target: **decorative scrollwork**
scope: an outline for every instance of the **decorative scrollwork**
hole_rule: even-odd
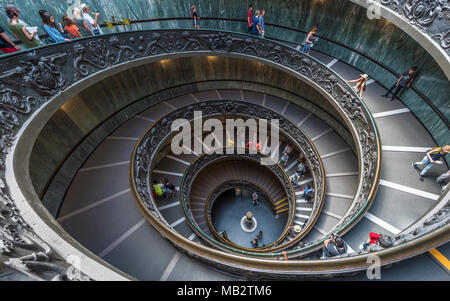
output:
[[[449,30],[448,32],[450,17],[450,5],[448,0],[381,0],[381,4],[386,6],[405,18],[411,25],[416,27],[427,34],[433,39],[438,40],[441,47],[447,51],[447,55],[449,55],[448,51],[450,43],[449,42]]]
[[[348,114],[348,121],[356,131],[355,136],[362,130],[368,133],[376,133],[376,129],[367,110],[361,103],[354,91],[341,79],[325,66],[308,56],[287,46],[267,40],[235,33],[205,30],[151,30],[149,31],[129,32],[100,36],[95,36],[63,44],[58,44],[4,57],[0,66],[0,166],[2,167],[0,175],[0,188],[6,198],[9,194],[4,175],[4,166],[5,156],[15,142],[15,136],[25,120],[46,102],[75,85],[79,81],[100,72],[123,63],[155,55],[188,53],[198,51],[215,55],[225,52],[248,57],[249,59],[269,61],[294,72],[320,87],[334,99],[336,106]],[[143,176],[147,167],[152,162],[144,155],[155,148],[158,140],[169,133],[167,126],[170,120],[161,120],[161,127],[154,131],[151,138],[143,139],[142,147],[138,149],[139,157],[136,171],[139,176],[137,184],[144,199],[150,199],[143,187],[148,185],[148,180]],[[373,150],[378,149],[378,141],[369,140],[368,145],[360,153],[361,170],[366,171],[360,177],[373,173],[379,166],[373,163]],[[368,201],[367,197],[374,188],[372,180],[367,179],[367,185],[360,185],[355,200],[355,208],[364,208]],[[220,112],[239,112],[251,107],[247,104],[230,103],[220,105]],[[301,134],[295,132],[296,127],[280,124],[291,136],[295,140],[300,141]],[[191,119],[191,107],[184,112],[179,112],[179,118]],[[5,238],[1,245],[5,251],[10,250],[13,246]],[[299,147],[311,158],[307,145],[299,143]],[[264,112],[260,118],[270,119],[272,113]],[[147,205],[157,215],[159,214],[150,201]],[[317,176],[315,185],[320,185],[321,176]],[[318,167],[318,162],[310,162],[311,166]],[[206,104],[204,110],[200,108],[204,113],[210,109]],[[360,210],[351,213],[357,215],[364,211]],[[438,17],[434,17],[433,24],[437,23]],[[50,260],[57,257],[51,253]],[[441,5],[443,12],[447,10]],[[8,221],[13,217],[5,217]]]

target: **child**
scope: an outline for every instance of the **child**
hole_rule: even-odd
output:
[[[74,21],[67,16],[67,14],[64,14],[62,20],[64,25],[64,29],[67,33],[71,39],[77,38],[81,38],[82,36],[79,32],[79,28],[75,25]]]

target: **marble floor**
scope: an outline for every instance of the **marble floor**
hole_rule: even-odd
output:
[[[260,231],[263,231],[263,239],[259,241],[259,246],[270,244],[276,240],[282,233],[286,225],[288,215],[285,213],[281,214],[276,219],[271,209],[266,203],[267,201],[263,200],[263,196],[259,196],[259,205],[253,206],[251,197],[243,196],[236,197],[232,189],[222,194],[216,201],[212,210],[212,219],[215,227],[218,232],[225,230],[230,240],[234,243],[247,248],[252,248],[251,241]],[[247,211],[251,211],[257,222],[257,226],[255,230],[251,232],[244,231],[241,227],[241,220]]]

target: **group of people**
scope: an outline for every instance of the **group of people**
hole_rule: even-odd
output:
[[[257,236],[255,236],[251,241],[251,245],[252,243],[253,248],[257,248],[259,247],[259,243],[262,242],[263,238],[263,232],[264,231],[260,230]],[[263,245],[264,247],[264,244]]]
[[[79,8],[77,7],[73,9],[73,19],[66,14],[62,16],[62,22],[57,22],[53,16],[45,10],[39,10],[39,14],[41,18],[43,28],[48,37],[46,42],[50,43],[65,42],[70,42],[74,39],[80,38],[84,36],[97,35],[104,34],[99,24],[100,13],[92,13],[89,6],[83,3]],[[20,9],[10,4],[6,6],[5,12],[8,18],[8,26],[11,33],[27,48],[32,48],[41,46],[45,44],[39,33],[37,26],[30,26],[20,18]],[[0,26],[0,50],[5,54],[12,53],[21,50],[20,46],[13,42],[11,38],[5,33],[5,29]]]
[[[247,16],[247,21],[248,29],[247,34],[252,34],[252,35],[264,37],[264,21],[265,11],[264,9],[258,10],[255,11],[255,15],[253,17],[253,5],[250,4],[248,9]]]
[[[153,186],[152,190],[154,198],[157,199],[162,197],[164,200],[173,199],[174,196],[176,191],[176,187],[170,182],[168,178],[164,178],[164,182],[161,180],[154,180],[153,182]]]

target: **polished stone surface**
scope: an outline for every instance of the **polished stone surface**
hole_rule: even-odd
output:
[[[259,241],[259,246],[270,244],[278,238],[285,228],[288,215],[282,212],[276,220],[271,209],[260,194],[259,205],[255,206],[252,204],[252,200],[250,196],[242,196],[236,197],[233,190],[226,192],[219,197],[214,204],[212,210],[212,218],[215,229],[219,232],[225,230],[230,240],[234,243],[247,248],[252,248],[251,241],[260,231],[263,231],[263,239]],[[241,227],[241,218],[246,215],[247,211],[251,211],[257,221],[257,226],[255,230],[251,232],[244,231]]]

